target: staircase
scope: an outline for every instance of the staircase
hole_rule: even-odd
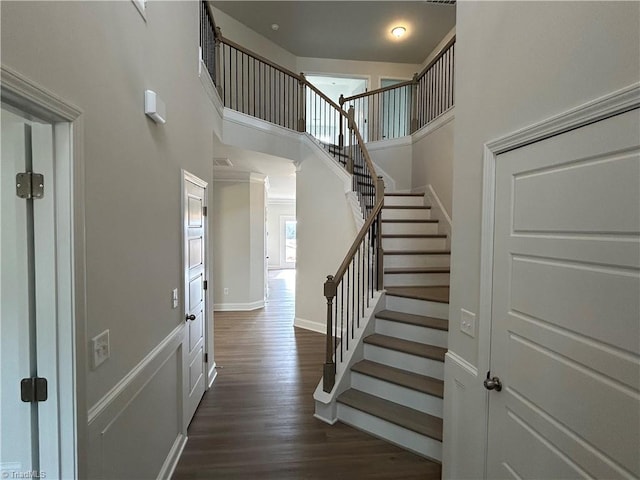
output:
[[[364,338],[364,359],[353,365],[350,372],[350,387],[337,398],[337,417],[341,421],[436,461],[442,461],[442,436],[444,357],[447,350],[450,252],[446,249],[446,236],[438,233],[438,221],[430,219],[430,207],[424,205],[424,196],[420,194],[386,194],[382,214],[382,239],[384,251],[384,282],[386,293],[386,308],[375,315],[375,333]]]

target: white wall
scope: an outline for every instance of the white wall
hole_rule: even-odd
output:
[[[412,144],[413,140],[411,136],[407,136],[394,139],[369,142],[366,145],[372,161],[377,170],[377,175],[388,176],[393,182],[389,182],[385,177],[385,191],[407,192],[411,190],[412,179],[411,174],[412,154],[413,148]]]
[[[265,190],[264,175],[247,172],[237,172],[224,169],[214,169],[214,181],[212,191],[212,249],[214,269],[213,274],[213,298],[215,310],[248,310],[260,308],[264,305],[265,243]]]
[[[213,246],[212,251],[214,268],[213,273],[213,298],[215,309],[221,304],[245,304],[249,303],[250,294],[248,288],[248,279],[250,271],[250,225],[249,210],[250,194],[248,181],[224,181],[215,179],[212,188],[211,242]],[[224,288],[228,289],[228,295],[224,294]]]
[[[266,218],[265,214],[266,204],[266,196],[264,175],[257,179],[253,174],[249,187],[249,211],[250,233],[250,267],[249,276],[247,283],[250,287],[250,293],[249,302],[254,305],[260,304],[264,305],[265,296],[266,258],[267,254],[266,249]]]
[[[81,444],[81,464],[88,459],[90,469],[80,471],[81,477],[120,476],[116,471],[138,478],[155,477],[182,428],[176,402],[182,387],[180,343],[162,341],[182,336],[183,306],[171,310],[171,291],[182,286],[181,233],[181,167],[211,183],[212,131],[216,116],[198,78],[199,11],[197,2],[148,2],[145,22],[132,2],[1,2],[2,62],[83,110],[84,200],[86,237],[86,334],[89,339],[106,329],[110,329],[111,358],[94,371],[86,362],[86,406],[79,419],[82,427],[89,417],[87,445]],[[154,89],[167,104],[168,123],[160,127],[143,114],[144,89]],[[156,370],[125,377],[147,356],[163,360]],[[133,387],[144,373],[145,386]]]
[[[452,209],[453,185],[453,148],[455,125],[453,110],[444,114],[439,119],[424,127],[413,135],[414,140],[412,152],[411,175],[411,190],[416,191],[429,191],[429,184],[436,193],[448,216],[451,217]]]
[[[295,218],[296,214],[296,205],[295,200],[276,200],[268,200],[267,213],[268,243],[268,253],[269,259],[268,264],[269,268],[279,268],[283,267],[284,259],[280,257],[282,252],[281,237],[281,229],[280,220],[282,216],[290,216]]]
[[[640,2],[457,2],[456,87],[453,181],[453,231],[450,319],[458,319],[461,307],[477,314],[480,288],[480,256],[482,161],[484,143],[639,81],[640,71]],[[486,434],[484,427],[487,393],[482,387],[482,376],[488,365],[479,365],[477,340],[461,333],[456,327],[449,331],[449,348],[454,357],[447,358],[446,385],[444,476],[451,478],[476,478],[481,471]],[[488,318],[477,318],[480,324],[488,323]]]
[[[322,332],[326,331],[326,300],[323,296],[323,285],[327,275],[334,275],[357,233],[353,217],[345,193],[345,184],[349,189],[350,177],[343,173],[337,174],[335,168],[330,168],[327,162],[334,162],[330,159],[320,160],[315,151],[321,147],[305,144],[301,150],[302,160],[296,179],[297,256],[295,325]]]

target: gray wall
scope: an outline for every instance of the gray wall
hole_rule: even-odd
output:
[[[453,245],[450,314],[452,325],[449,335],[449,349],[472,366],[485,371],[486,365],[478,365],[478,340],[462,334],[456,327],[461,308],[477,313],[479,308],[480,270],[481,198],[483,145],[487,142],[637,82],[640,70],[640,2],[457,2],[456,91],[453,179]],[[448,397],[445,415],[445,476],[452,478],[476,478],[482,470],[486,437],[484,412],[486,397],[481,378],[466,374],[463,367],[447,363],[447,392],[456,394]],[[479,323],[489,322],[488,318],[477,318]]]
[[[82,109],[85,188],[87,340],[106,329],[110,330],[111,358],[94,371],[86,362],[86,395],[93,423],[89,428],[88,444],[78,447],[89,456],[89,476],[110,475],[117,478],[124,471],[129,477],[154,479],[182,427],[177,402],[181,389],[180,346],[166,353],[166,362],[148,378],[147,386],[138,393],[128,391],[127,382],[119,384],[128,373],[183,322],[183,305],[171,310],[171,292],[175,287],[182,291],[181,223],[181,167],[211,183],[213,110],[198,77],[199,16],[197,2],[148,2],[145,22],[132,2],[1,2],[2,62]],[[167,105],[168,123],[163,126],[156,125],[143,114],[144,89],[155,89]],[[102,408],[98,403],[117,385],[115,401]],[[117,408],[118,402],[131,393],[130,403]],[[87,422],[86,411],[78,421]],[[126,445],[137,446],[127,452]]]

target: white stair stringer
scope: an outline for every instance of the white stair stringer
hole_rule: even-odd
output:
[[[358,199],[357,194],[353,191],[347,191],[346,196],[347,200],[351,208],[356,228],[356,231],[360,231],[365,222],[361,205]]]

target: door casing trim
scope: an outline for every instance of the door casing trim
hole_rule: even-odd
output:
[[[87,428],[86,379],[85,366],[87,362],[86,331],[86,270],[84,193],[83,124],[83,110],[6,65],[0,65],[0,80],[2,101],[52,124],[56,140],[54,173],[56,186],[55,220],[56,224],[56,271],[58,314],[58,332],[56,348],[59,368],[57,373],[59,391],[68,391],[72,394],[59,397],[59,437],[58,446],[60,474],[64,478],[82,478],[86,476],[86,448]]]

